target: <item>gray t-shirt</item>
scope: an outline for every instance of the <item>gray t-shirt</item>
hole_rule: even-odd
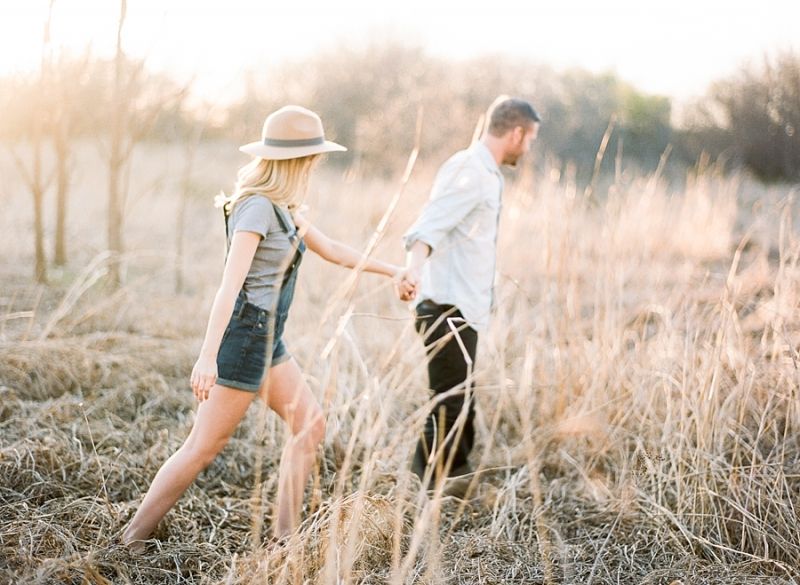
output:
[[[243,285],[246,300],[262,308],[271,310],[277,300],[283,278],[282,270],[286,268],[288,256],[294,253],[294,249],[286,232],[275,214],[281,212],[290,232],[294,231],[294,224],[288,212],[273,205],[269,199],[260,195],[251,195],[236,203],[228,219],[228,247],[235,231],[247,231],[259,234],[261,238]]]

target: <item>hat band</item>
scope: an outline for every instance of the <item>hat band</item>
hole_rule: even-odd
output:
[[[266,146],[283,147],[299,147],[321,145],[325,143],[325,139],[324,136],[307,139],[284,139],[264,138],[263,141]]]

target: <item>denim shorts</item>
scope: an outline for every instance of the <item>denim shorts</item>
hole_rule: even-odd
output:
[[[261,307],[238,298],[231,318],[223,335],[217,358],[218,375],[216,383],[229,387],[254,392],[258,391],[264,376],[266,361],[266,348],[268,340],[269,327],[274,327],[274,337],[272,345],[272,367],[289,360],[291,356],[288,352],[281,338],[286,315],[279,314],[274,323],[270,313]]]

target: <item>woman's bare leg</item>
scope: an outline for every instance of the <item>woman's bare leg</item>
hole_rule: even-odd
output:
[[[280,463],[276,506],[277,511],[273,534],[279,537],[293,532],[299,521],[305,485],[315,460],[317,447],[324,437],[325,431],[325,423],[322,411],[315,397],[306,383],[298,366],[294,359],[289,360],[271,368],[260,392],[267,405],[286,421],[291,433],[283,450]]]
[[[255,397],[255,393],[238,390],[215,384],[209,394],[209,398],[199,405],[196,418],[190,434],[182,446],[165,462],[157,473],[141,505],[123,534],[122,539],[125,544],[148,538],[161,520],[203,469],[209,465],[225,445],[245,414],[249,405]]]

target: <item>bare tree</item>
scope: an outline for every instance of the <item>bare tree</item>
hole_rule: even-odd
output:
[[[56,214],[54,244],[54,264],[61,267],[67,263],[66,237],[66,229],[68,202],[68,195],[73,167],[73,154],[71,146],[77,129],[77,113],[75,109],[76,97],[79,92],[83,77],[88,69],[89,63],[88,51],[81,59],[71,62],[62,61],[58,66],[59,74],[53,81],[53,98],[50,108],[53,116],[52,135],[56,168]]]
[[[123,249],[122,228],[123,211],[122,166],[131,153],[125,151],[123,129],[127,113],[124,105],[123,80],[124,54],[122,48],[122,34],[127,12],[127,0],[121,0],[117,31],[116,50],[114,64],[114,80],[112,88],[112,111],[109,159],[109,198],[107,224],[108,247],[111,252],[121,256]],[[111,267],[109,275],[113,285],[119,285],[121,281],[119,262],[114,262]],[[132,141],[127,148],[132,148]]]
[[[54,247],[54,262],[56,266],[62,266],[66,264],[67,260],[65,237],[68,193],[70,178],[70,158],[68,122],[64,119],[63,112],[59,112],[57,116],[58,121],[53,128],[53,142],[56,159],[56,217]]]
[[[146,96],[146,91],[155,89],[147,79],[144,59],[134,62],[126,58],[123,48],[122,39],[127,11],[127,0],[120,0],[120,12],[118,21],[110,103],[110,142],[108,150],[108,165],[109,169],[107,231],[108,249],[116,258],[109,269],[109,278],[113,287],[122,284],[122,269],[121,262],[125,249],[123,238],[126,200],[128,192],[129,167],[134,148],[153,128],[161,112],[176,108],[187,96],[191,83],[164,91],[157,90],[157,95]],[[142,106],[142,102],[147,102],[149,97],[149,104]],[[138,102],[139,109],[134,108]]]
[[[50,29],[55,0],[50,0],[42,40],[42,50],[38,82],[32,87],[31,100],[28,105],[31,154],[30,169],[19,153],[12,147],[10,151],[21,174],[32,195],[34,206],[34,241],[35,253],[34,276],[38,283],[47,283],[47,267],[44,238],[43,199],[53,179],[52,173],[44,174],[44,142],[48,111],[44,102],[51,76]]]

